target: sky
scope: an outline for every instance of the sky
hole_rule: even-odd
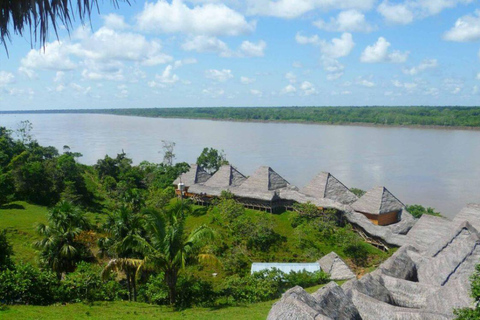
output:
[[[15,110],[230,106],[353,106],[376,105],[478,105],[480,100],[480,13],[479,0],[408,0],[404,1],[348,0],[229,0],[225,1],[205,0],[138,1],[128,4],[120,1],[118,7],[111,6],[111,1],[100,1],[100,13],[93,12],[90,22],[84,26],[79,22],[74,22],[70,32],[62,27],[57,36],[52,31],[44,48],[28,36],[14,36],[7,42],[8,52],[0,49],[0,111]]]

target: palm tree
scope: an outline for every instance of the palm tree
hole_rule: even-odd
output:
[[[86,245],[78,240],[78,236],[83,232],[91,229],[91,225],[84,213],[80,208],[67,201],[60,201],[49,213],[47,219],[49,225],[41,224],[37,224],[37,233],[44,238],[34,243],[35,247],[41,250],[41,261],[50,267],[57,275],[60,278],[63,273],[74,271],[76,263],[92,256]]]
[[[130,301],[136,301],[137,294],[136,285],[136,272],[143,257],[141,251],[137,250],[138,245],[136,239],[143,236],[145,232],[143,228],[144,220],[142,215],[134,213],[125,204],[111,214],[110,213],[102,229],[107,233],[105,237],[99,239],[100,256],[108,256],[113,258],[105,268],[102,275],[106,280],[111,271],[120,271],[124,272],[127,280],[127,285]]]
[[[137,266],[137,275],[146,269],[150,269],[163,272],[165,277],[165,282],[169,289],[169,295],[170,303],[174,305],[176,298],[176,285],[179,273],[188,263],[193,261],[208,262],[216,261],[215,257],[210,254],[201,252],[208,242],[214,239],[214,235],[213,230],[206,226],[200,226],[188,234],[185,231],[185,221],[184,211],[189,211],[191,208],[180,203],[162,213],[152,209],[145,211],[146,221],[145,227],[147,235],[146,237],[136,236],[134,242],[138,249],[142,251],[145,257],[139,264],[137,260],[131,259],[128,261],[111,261],[105,268],[105,275],[108,275],[109,270],[127,265],[132,266]]]

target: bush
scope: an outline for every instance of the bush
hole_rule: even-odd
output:
[[[0,230],[0,271],[12,268],[14,267],[14,264],[11,258],[13,254],[13,250],[12,246],[9,242],[6,235],[6,230],[2,230],[1,232]]]
[[[354,263],[358,266],[362,266],[363,267],[367,265],[369,254],[369,252],[365,245],[359,243],[357,244],[352,244],[348,246],[344,249],[344,253],[350,258],[352,259]]]
[[[19,304],[46,305],[51,304],[57,301],[59,296],[59,288],[60,284],[55,274],[51,272],[42,271],[29,264],[19,264],[13,269],[8,269],[0,273],[0,303],[7,304]]]
[[[455,309],[453,313],[457,316],[456,319],[459,320],[473,320],[480,319],[480,307],[479,303],[480,299],[480,264],[476,265],[476,269],[474,273],[471,277],[471,296],[475,302],[475,308],[472,309],[470,308]]]
[[[415,204],[413,205],[407,205],[406,208],[409,213],[416,218],[420,218],[423,214],[426,214],[436,216],[440,216],[442,215],[433,208],[429,207],[426,208],[421,205]]]
[[[101,279],[100,275],[102,270],[100,266],[89,264],[81,261],[77,266],[76,271],[67,275],[62,283],[64,293],[63,298],[65,302],[77,302],[86,301],[90,302],[97,301],[114,301],[126,296],[126,291],[122,289],[121,285],[112,279],[105,282]]]
[[[308,272],[306,271],[285,273],[275,268],[271,270],[264,270],[245,277],[233,276],[226,280],[221,291],[221,295],[226,297],[230,302],[237,303],[253,303],[271,300],[279,297],[288,289],[297,285],[305,287],[326,283],[329,281],[328,275],[321,271],[315,272]]]

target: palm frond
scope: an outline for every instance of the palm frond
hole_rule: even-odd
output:
[[[103,280],[107,280],[111,273],[111,272],[126,271],[133,270],[137,271],[139,267],[141,267],[145,260],[141,259],[121,258],[116,258],[118,259],[113,259],[108,262],[108,263],[102,271],[101,276]]]

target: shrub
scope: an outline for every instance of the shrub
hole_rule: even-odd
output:
[[[95,301],[112,301],[120,299],[120,297],[126,296],[126,291],[122,289],[121,285],[112,279],[104,282],[100,276],[102,269],[100,266],[89,264],[81,261],[77,266],[76,271],[66,275],[65,279],[62,283],[64,293],[63,298],[65,302],[77,302],[86,301],[90,302]]]
[[[58,300],[59,292],[58,288],[60,284],[55,274],[51,272],[42,271],[29,264],[19,264],[13,269],[8,269],[0,273],[0,303],[9,304],[22,304],[47,305],[55,302]]]
[[[14,267],[14,264],[11,258],[13,254],[13,250],[12,246],[9,242],[6,235],[6,230],[2,230],[1,232],[0,230],[0,271],[12,268]]]
[[[352,244],[348,246],[344,249],[344,253],[350,258],[352,259],[354,263],[358,266],[366,266],[367,262],[368,262],[369,252],[365,246],[359,243],[357,244]]]
[[[472,309],[470,308],[455,309],[453,313],[457,316],[456,319],[459,320],[473,320],[480,319],[480,307],[479,303],[480,299],[480,264],[476,266],[476,270],[471,277],[471,295],[475,302],[475,308]]]
[[[321,271],[315,272],[308,272],[306,271],[285,273],[275,268],[271,270],[264,270],[244,277],[240,277],[236,275],[231,277],[226,280],[221,291],[221,295],[225,297],[234,303],[252,303],[266,301],[280,297],[283,292],[297,285],[305,287],[326,283],[329,279],[328,275]]]
[[[420,218],[423,214],[426,214],[436,216],[440,216],[442,215],[433,208],[429,207],[426,208],[421,205],[415,204],[413,205],[407,205],[406,208],[409,213],[416,218]]]

